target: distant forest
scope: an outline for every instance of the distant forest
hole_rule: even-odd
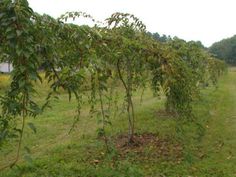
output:
[[[166,34],[161,35],[157,32],[153,33],[149,32],[147,34],[151,36],[155,39],[160,42],[166,42],[171,41],[175,39],[178,39],[184,41],[184,40],[179,38],[176,36],[172,38],[170,35],[164,35]],[[189,42],[194,42],[196,44],[200,47],[206,49],[208,49],[200,42],[202,41],[191,41]]]
[[[153,38],[161,42],[167,42],[167,41],[172,39],[168,34],[168,36],[164,34],[162,35],[160,35],[160,34],[156,32],[154,33],[148,32],[148,35],[152,36]]]
[[[231,64],[236,65],[236,35],[233,36],[233,37],[225,39],[222,40],[213,44],[209,49],[210,52],[214,54],[217,58],[224,60],[229,64]]]
[[[212,55],[220,59],[225,61],[227,63],[232,65],[236,65],[236,35],[233,36],[233,37],[225,39],[222,40],[213,44],[208,49]],[[155,39],[161,42],[166,42],[172,40],[172,38],[168,35],[164,35],[166,34],[161,35],[158,33],[151,33],[149,32],[147,33]],[[203,48],[207,49],[207,48],[203,46],[203,45],[200,41],[196,41],[196,43]]]

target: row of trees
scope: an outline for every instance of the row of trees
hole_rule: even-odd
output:
[[[198,94],[200,89],[209,82],[215,83],[226,67],[223,62],[211,56],[195,42],[186,42],[177,38],[161,43],[147,34],[145,25],[133,15],[121,13],[115,13],[102,23],[98,22],[86,13],[76,12],[69,12],[63,15],[58,20],[46,15],[40,16],[29,7],[27,0],[2,0],[0,4],[0,41],[1,61],[6,60],[11,62],[14,69],[11,75],[10,89],[1,98],[0,135],[0,149],[6,140],[19,134],[19,141],[15,161],[9,165],[14,165],[18,160],[26,119],[41,114],[50,103],[51,99],[59,89],[67,90],[70,100],[73,96],[77,101],[77,109],[78,115],[75,120],[77,120],[84,102],[87,101],[91,107],[91,113],[98,112],[101,118],[101,126],[99,132],[104,138],[107,149],[109,150],[105,129],[110,122],[111,111],[116,102],[113,96],[121,89],[117,86],[122,85],[125,92],[124,101],[127,113],[129,143],[133,143],[133,137],[135,129],[135,108],[133,102],[133,93],[138,89],[144,89],[150,86],[156,94],[162,89],[167,97],[166,106],[167,111],[174,111],[183,117],[190,118],[192,111],[191,104]],[[35,82],[41,82],[44,78],[50,85],[51,90],[46,98],[43,106],[34,101],[36,93]],[[96,24],[92,27],[82,26],[66,23],[67,20],[73,20],[80,17],[89,18]],[[39,73],[39,67],[43,67],[45,74],[43,79]],[[18,119],[22,120],[21,129],[17,128]],[[83,98],[89,96],[88,100]]]
[[[155,39],[161,42],[166,42],[170,40],[172,40],[171,36],[166,36],[165,34],[161,35],[157,32],[153,33],[149,32],[147,34],[151,36]]]
[[[234,65],[236,64],[236,35],[233,36],[233,37],[225,39],[222,40],[213,44],[209,49],[209,51],[215,55],[217,57],[225,61],[226,63]]]

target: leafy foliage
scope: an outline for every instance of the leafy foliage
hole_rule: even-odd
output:
[[[115,13],[103,23],[98,22],[88,14],[80,12],[69,12],[56,19],[46,15],[41,16],[33,12],[26,0],[11,1],[3,0],[0,5],[0,18],[1,46],[2,58],[6,57],[9,62],[13,64],[12,80],[9,91],[1,97],[2,113],[0,120],[0,146],[5,138],[10,138],[17,130],[20,135],[16,159],[11,166],[17,162],[21,145],[26,118],[40,115],[50,103],[51,98],[62,89],[68,92],[70,101],[73,96],[77,101],[77,115],[75,119],[75,125],[78,120],[82,107],[85,102],[84,97],[89,97],[88,103],[91,107],[90,114],[96,113],[101,119],[101,127],[98,131],[104,138],[107,149],[109,151],[105,127],[111,124],[109,120],[111,110],[116,104],[113,93],[117,91],[115,83],[123,86],[125,93],[124,101],[127,112],[129,131],[129,143],[132,143],[135,127],[135,113],[132,97],[134,92],[138,89],[145,89],[147,85],[151,85],[155,93],[163,89],[167,98],[167,110],[173,110],[182,115],[191,116],[191,104],[199,91],[202,83],[207,83],[210,78],[214,84],[225,68],[223,63],[213,58],[197,43],[184,41],[176,38],[163,44],[146,34],[146,26],[136,17],[130,14],[122,13]],[[51,89],[45,99],[45,103],[41,106],[33,100],[36,94],[34,82],[43,81],[39,73],[39,68],[43,68],[47,80]],[[96,23],[93,27],[81,26],[65,22],[70,19],[74,20],[81,17],[87,18]],[[15,126],[20,116],[22,121],[22,126],[19,131]],[[36,127],[32,124],[28,124],[31,129],[36,133]]]
[[[235,65],[236,63],[236,35],[233,36],[233,37],[225,39],[222,40],[213,44],[209,49],[210,52],[214,54],[217,58],[219,58],[223,60],[227,63]]]

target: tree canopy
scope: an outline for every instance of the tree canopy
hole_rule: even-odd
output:
[[[215,55],[216,57],[221,59],[230,64],[236,65],[236,35],[233,36],[233,37],[225,39],[222,40],[213,44],[209,49],[209,51]]]

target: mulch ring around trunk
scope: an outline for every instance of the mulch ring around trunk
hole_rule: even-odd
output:
[[[152,133],[145,133],[141,134],[135,134],[133,137],[133,141],[130,143],[128,143],[128,135],[118,135],[118,136],[114,138],[115,142],[115,146],[121,158],[125,158],[134,156],[134,158],[138,156],[140,160],[149,160],[157,161],[161,159],[164,160],[172,161],[178,163],[180,163],[183,159],[183,148],[180,143],[177,143],[170,139],[166,138],[160,138],[156,135]]]

